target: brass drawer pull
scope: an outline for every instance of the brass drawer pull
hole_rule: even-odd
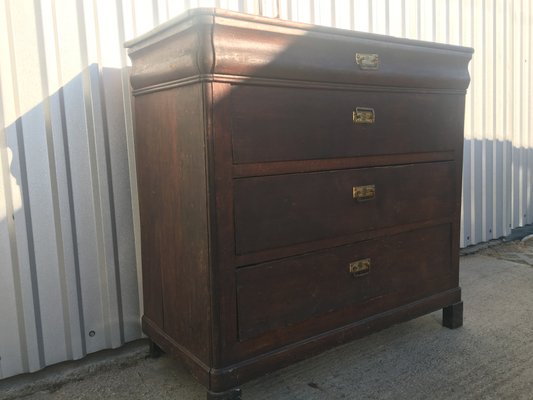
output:
[[[375,185],[367,185],[363,186],[355,186],[352,188],[353,194],[353,199],[358,201],[360,201],[358,202],[371,200],[375,198]]]
[[[353,113],[353,123],[356,124],[373,124],[375,121],[375,112],[373,108],[371,108],[357,107]]]
[[[363,275],[364,275],[370,272],[371,263],[371,259],[369,258],[364,258],[366,259],[362,259],[349,263],[349,272],[353,277],[357,277]]]
[[[361,70],[375,70],[379,69],[379,55],[377,54],[360,53],[356,53],[355,57],[355,61]]]

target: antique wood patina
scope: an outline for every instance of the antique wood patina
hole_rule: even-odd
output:
[[[292,23],[213,9],[196,9],[127,44],[132,61],[131,82],[135,94],[136,156],[141,222],[144,302],[143,329],[153,342],[153,355],[161,348],[181,360],[207,389],[210,400],[240,398],[240,383],[359,336],[443,308],[445,326],[455,328],[462,325],[462,305],[458,277],[458,265],[464,98],[469,79],[467,67],[472,49]]]

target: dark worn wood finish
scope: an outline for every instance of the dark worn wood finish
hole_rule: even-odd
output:
[[[459,287],[451,290],[443,292],[427,297],[422,300],[392,308],[386,312],[376,314],[370,317],[355,321],[343,326],[315,335],[308,335],[305,339],[297,341],[289,341],[285,338],[285,345],[279,346],[273,351],[263,351],[257,350],[257,353],[247,352],[248,356],[243,362],[236,362],[225,368],[211,371],[211,384],[216,386],[223,390],[262,375],[267,371],[274,370],[312,356],[326,349],[369,334],[398,323],[409,320],[440,309],[459,300],[462,296]],[[272,334],[262,341],[267,342],[273,338]]]
[[[402,303],[409,303],[432,293],[452,288],[450,264],[450,225],[443,225],[363,242],[241,269],[237,273],[239,340],[245,340],[271,330],[286,328],[298,322],[347,307],[356,305],[357,320],[390,308],[389,296],[399,296]],[[349,271],[349,263],[366,258],[371,260],[369,272],[353,277]],[[336,321],[334,326],[349,323],[350,318],[346,321]],[[360,307],[360,303],[365,303],[365,308]]]
[[[367,231],[391,226],[442,218],[451,214],[454,210],[455,187],[454,183],[455,171],[453,162],[417,164],[399,166],[285,175],[235,180],[235,237],[237,254],[242,254],[352,234],[361,231]],[[375,198],[365,201],[355,201],[352,196],[352,186],[372,184],[376,187]]]
[[[209,79],[208,74],[224,76],[245,76],[257,78],[399,87],[404,88],[408,87],[464,90],[468,86],[469,78],[467,67],[472,51],[463,47],[439,44],[317,26],[241,14],[223,10],[201,9],[191,11],[156,30],[126,44],[130,49],[130,56],[134,62],[131,82],[135,90],[157,89],[187,78]],[[355,52],[380,54],[380,72],[359,69],[355,64]]]
[[[289,88],[241,86],[232,92],[232,121],[234,162],[238,164],[244,163],[332,158],[431,152],[453,150],[456,136],[462,132],[463,120],[457,120],[449,115],[459,115],[461,101],[457,102],[459,95],[444,95],[420,93],[399,93],[353,92],[322,90],[296,90]],[[376,121],[372,124],[353,124],[352,112],[358,107],[373,108]],[[441,124],[434,125],[435,119],[441,120]],[[254,111],[260,109],[260,114]]]
[[[136,97],[136,156],[141,222],[144,303],[143,330],[153,342],[152,347],[177,357],[208,390],[208,399],[239,399],[237,386],[249,379],[376,330],[443,308],[443,325],[456,328],[462,321],[461,291],[458,285],[458,263],[464,94],[469,81],[467,68],[471,49],[305,25],[211,9],[195,10],[128,44],[133,63],[131,81]],[[379,53],[380,65],[377,71],[362,71],[354,62],[355,52]],[[353,125],[352,112],[355,107],[373,107],[377,116],[374,125]],[[362,203],[352,200],[352,186],[376,184],[376,198]],[[371,258],[370,272],[354,278],[348,272],[349,263],[364,258]]]
[[[442,151],[443,152],[397,154],[393,155],[367,156],[313,160],[303,160],[261,163],[239,164],[233,165],[233,176],[237,178],[259,176],[277,175],[293,173],[315,172],[329,170],[349,169],[365,167],[401,165],[409,163],[420,163],[444,161],[454,161],[455,151]]]
[[[303,254],[321,249],[336,247],[390,235],[417,229],[422,229],[431,226],[449,223],[454,220],[448,216],[447,217],[426,221],[393,226],[385,228],[358,232],[344,236],[334,237],[318,240],[317,241],[294,244],[286,247],[282,247],[235,256],[235,267],[241,267],[251,265],[275,259]]]
[[[213,336],[214,346],[214,366],[219,369],[227,365],[237,333],[236,289],[235,282],[235,252],[234,235],[233,192],[233,179],[231,165],[231,133],[228,127],[230,123],[229,105],[229,96],[231,85],[222,83],[213,85],[212,111],[213,119],[212,135],[214,148],[212,162],[215,172],[214,184],[215,194],[211,199],[214,205],[216,218],[214,222],[216,233],[214,240],[217,263],[213,265],[213,275],[216,286],[215,290],[217,307],[219,314],[214,316],[217,320],[214,328],[217,334]]]
[[[141,243],[142,251],[145,316],[160,327],[174,340],[187,348],[205,363],[209,363],[209,337],[210,321],[208,251],[208,234],[206,202],[206,164],[203,133],[204,129],[203,115],[196,112],[202,106],[202,89],[200,83],[186,87],[148,94],[137,98],[135,103],[137,119],[135,136],[142,239]]]

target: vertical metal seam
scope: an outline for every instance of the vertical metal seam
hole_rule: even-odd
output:
[[[515,150],[519,136],[516,132],[516,128],[515,111],[516,105],[514,101],[516,97],[515,87],[516,75],[515,67],[517,50],[514,35],[515,37],[515,25],[514,21],[515,15],[515,3],[511,1],[512,15],[512,24],[511,22],[512,29],[511,62],[511,70],[512,82],[511,91],[513,106],[511,109],[512,113],[511,118],[511,128],[510,132],[511,136],[511,167],[512,174],[511,179],[512,187],[511,192],[513,197],[511,202],[512,214],[512,225],[513,229],[519,223],[519,219],[517,217],[517,195],[519,200],[519,195],[517,194],[519,191],[515,177],[517,168],[519,163],[519,155]]]
[[[531,154],[531,133],[530,126],[531,116],[528,115],[527,121],[525,121],[525,127],[524,127],[526,138],[526,143],[525,148],[527,168],[526,187],[526,214],[527,216],[525,222],[527,224],[531,222],[533,216],[531,213],[531,191],[533,190],[531,182],[532,169],[533,165],[532,162],[533,160]],[[525,37],[528,38],[527,42],[528,45],[525,51],[523,62],[524,68],[531,64],[531,3],[525,3],[528,4],[527,15],[523,18],[527,18],[527,24],[523,23],[526,27]],[[524,98],[526,105],[526,109],[531,110],[531,66],[525,72],[527,78],[526,92]]]
[[[87,133],[92,190],[92,194],[94,206],[95,229],[97,244],[97,253],[101,299],[101,309],[104,322],[104,331],[106,346],[110,348],[111,344],[109,305],[109,283],[107,279],[107,261],[105,255],[105,248],[103,236],[102,210],[100,188],[100,182],[98,174],[98,166],[96,144],[96,131],[94,119],[91,82],[90,70],[88,56],[87,41],[85,25],[85,14],[83,8],[83,0],[76,0],[80,50],[82,69],[83,93]]]
[[[388,36],[390,33],[390,2],[389,0],[385,0],[385,32]]]
[[[533,170],[533,151],[531,147],[531,141],[533,134],[531,127],[531,114],[528,114],[527,126],[528,140],[528,172],[529,174],[527,182],[529,183],[528,200],[527,198],[529,208],[527,224],[533,221],[533,184],[532,180]],[[532,77],[531,56],[532,40],[533,30],[531,27],[533,20],[532,16],[533,14],[531,3],[529,3],[528,18],[529,19],[528,23],[529,35],[528,33],[529,43],[527,62],[529,66],[528,83],[528,97],[527,102],[529,111],[533,108],[531,102],[531,96],[532,86],[531,81]]]
[[[39,364],[42,369],[45,364],[43,334],[42,333],[42,321],[40,311],[39,293],[36,276],[36,263],[33,232],[32,226],[31,211],[29,201],[29,191],[25,158],[24,142],[22,136],[22,127],[20,113],[20,98],[18,90],[18,80],[15,54],[13,46],[14,42],[10,9],[11,7],[10,0],[6,0],[6,14],[9,48],[11,63],[11,69],[13,77],[12,83],[13,87],[14,101],[17,118],[15,122],[16,139],[18,144],[20,170],[21,178],[20,189],[22,193],[23,208],[22,211],[25,215],[30,275],[30,283],[32,290],[32,300],[34,308],[34,317],[38,352]],[[26,331],[23,331],[24,339],[27,345]],[[23,352],[27,352],[27,347]]]
[[[153,11],[152,16],[153,16],[152,20],[153,26],[157,26],[160,22],[159,11],[158,4],[158,0],[152,0],[152,9]]]
[[[524,142],[523,119],[520,112],[518,121],[519,127],[519,136],[520,140],[519,155],[520,164],[519,173],[519,209],[520,213],[519,224],[522,225],[525,223],[524,206],[524,184],[525,186],[524,177]],[[519,55],[518,59],[519,71],[519,110],[522,111],[523,109],[523,68],[522,66],[524,41],[522,36],[523,30],[522,24],[520,24],[519,47]],[[520,8],[519,16],[522,18],[523,12],[523,0],[519,0]]]
[[[416,34],[417,39],[420,39],[421,37],[421,30],[422,26],[421,19],[421,0],[417,0],[417,36]]]
[[[507,13],[506,24],[508,24],[509,33],[508,40],[508,47],[509,57],[507,58],[508,64],[511,64],[508,73],[505,74],[506,79],[508,79],[507,91],[510,101],[506,103],[507,109],[508,125],[506,133],[508,140],[508,145],[509,149],[508,156],[509,159],[507,164],[509,168],[508,174],[509,178],[508,186],[509,190],[509,204],[508,202],[509,216],[508,227],[510,231],[514,225],[514,202],[513,187],[514,189],[513,174],[514,167],[513,164],[514,160],[513,147],[513,128],[514,123],[513,108],[513,102],[512,104],[514,85],[514,69],[512,65],[514,49],[514,36],[512,19],[513,19],[513,2],[505,2],[505,9]]]
[[[19,334],[20,361],[23,371],[29,371],[29,357],[27,348],[27,341],[26,326],[24,318],[24,309],[22,295],[22,289],[20,271],[20,262],[17,249],[17,241],[14,223],[15,213],[13,203],[13,195],[11,190],[11,186],[9,168],[9,161],[7,151],[7,143],[3,103],[3,99],[0,95],[0,170],[2,173],[2,179],[4,183],[5,193],[4,198],[6,206],[6,221],[11,258],[11,266],[13,277],[13,284],[14,288],[17,326]],[[2,93],[2,85],[0,76],[0,93]]]
[[[137,34],[136,14],[136,10],[135,5],[132,0],[131,9],[132,23],[133,37],[137,37],[138,33]],[[189,8],[190,7],[189,2],[191,0],[185,0],[185,10]],[[120,4],[121,9],[122,8],[122,4]],[[116,2],[119,3],[121,3],[121,1]]]
[[[480,130],[482,139],[481,140],[481,222],[481,240],[486,242],[487,222],[487,183],[488,179],[487,170],[487,149],[486,112],[487,80],[485,77],[487,76],[486,61],[487,53],[486,48],[487,44],[486,39],[486,31],[487,31],[485,15],[485,0],[481,0],[481,36],[481,44],[483,60],[481,68],[482,72],[482,78],[480,88],[480,96],[482,100],[481,113],[481,123]]]
[[[519,144],[521,139],[520,122],[515,120],[516,111],[517,104],[513,104],[513,114],[512,122],[513,129],[511,130],[512,138],[512,156],[513,176],[512,180],[513,184],[513,188],[512,192],[515,197],[512,202],[513,212],[513,227],[515,227],[515,222],[519,227],[521,220],[521,209],[520,205],[521,201],[521,181],[520,177],[521,157]],[[516,1],[512,1],[513,13],[513,26],[512,55],[513,85],[512,89],[513,99],[513,103],[517,94],[515,89],[517,80],[519,84],[520,70],[517,75],[515,70],[517,61],[520,53],[520,46],[515,41],[516,21],[515,23],[516,9]],[[519,88],[518,90],[518,95],[519,99],[518,104],[518,109],[519,109],[521,93]]]
[[[497,237],[496,231],[498,231],[497,227],[498,221],[497,215],[498,185],[497,174],[495,173],[497,164],[496,160],[498,154],[497,150],[498,136],[497,132],[498,128],[497,123],[497,111],[496,113],[497,106],[496,102],[497,96],[497,87],[496,83],[498,68],[496,60],[497,56],[497,41],[496,39],[498,23],[497,25],[496,1],[492,0],[492,18],[493,16],[492,25],[492,59],[493,81],[492,117],[493,145],[493,153],[492,155],[493,159],[492,188],[493,186],[492,195],[492,215],[491,234],[490,239],[493,239]]]
[[[433,42],[436,41],[436,4],[435,0],[432,0],[432,40]]]
[[[349,4],[349,8],[350,28],[351,30],[355,30],[355,15],[354,17],[355,12],[355,8],[354,1],[356,0],[350,0]]]
[[[445,37],[446,43],[450,43],[450,5],[449,0],[446,0],[445,5],[445,19],[446,35]]]
[[[122,48],[120,54],[121,68],[122,98],[123,102],[126,133],[126,141],[129,177],[129,183],[131,198],[134,243],[135,247],[135,257],[136,273],[138,293],[138,303],[140,315],[143,315],[143,298],[142,275],[141,250],[140,241],[140,225],[139,208],[136,167],[134,135],[133,136],[134,124],[134,120],[131,91],[127,66],[127,56],[126,49]],[[119,42],[124,44],[125,38],[124,15],[122,4],[119,0],[117,3],[117,19]]]
[[[368,14],[368,30],[369,32],[373,32],[373,15],[372,4],[372,0],[368,0],[368,6],[367,10]]]
[[[83,356],[87,354],[86,340],[85,335],[85,319],[83,309],[83,297],[82,290],[78,240],[77,235],[77,224],[75,210],[70,152],[68,135],[66,117],[66,112],[63,85],[63,76],[60,57],[60,52],[56,52],[56,65],[58,82],[62,85],[58,91],[59,108],[62,138],[62,144],[65,160],[65,169],[67,189],[70,223],[70,230],[72,237],[72,244],[74,264],[74,270],[77,300],[77,305],[82,352]],[[57,27],[56,3],[55,0],[51,0],[52,15],[54,30],[54,44],[56,49],[59,49],[59,37]]]
[[[405,0],[401,0],[401,18],[402,22],[401,27],[401,35],[402,37],[406,37],[406,13]]]
[[[529,135],[528,124],[524,119],[523,114],[521,114],[520,119],[521,129],[523,133],[524,139],[522,143],[522,152],[524,156],[524,166],[523,164],[524,178],[523,183],[525,192],[523,197],[524,203],[522,210],[524,217],[521,224],[526,225],[530,217],[529,214],[529,199],[530,177],[531,175],[529,157]],[[520,25],[522,28],[522,39],[520,63],[521,81],[520,89],[522,92],[520,110],[524,110],[524,107],[529,105],[528,99],[529,85],[529,77],[525,70],[528,51],[525,46],[528,42],[527,29],[527,24],[525,24],[525,13],[526,7],[523,1],[521,3],[521,13]],[[525,80],[527,83],[523,84]]]
[[[462,44],[464,43],[463,24],[463,0],[459,0],[458,13],[459,11],[459,19],[461,22],[459,25],[459,44],[463,45]]]
[[[335,27],[336,25],[336,11],[335,0],[331,0],[330,4],[331,6],[331,26]]]
[[[70,317],[68,299],[67,295],[66,270],[63,238],[60,218],[61,214],[59,203],[59,191],[57,178],[56,161],[53,139],[49,93],[48,75],[44,39],[44,30],[40,0],[34,0],[34,5],[35,11],[34,16],[36,29],[37,33],[36,37],[38,50],[42,96],[42,101],[44,112],[45,132],[46,138],[48,163],[52,201],[54,226],[60,289],[61,287],[62,310],[64,322],[63,328],[65,336],[66,353],[68,358],[72,359],[72,338],[70,326]]]
[[[474,144],[476,139],[475,134],[475,117],[474,108],[477,83],[475,77],[470,84],[471,91],[470,114],[470,129],[472,145],[470,147],[470,164],[469,168],[470,176],[470,182],[476,182],[476,178],[475,174],[476,170],[475,165],[475,146]],[[476,230],[476,215],[475,211],[476,201],[476,196],[475,185],[471,184],[469,189],[470,193],[470,243],[477,243]],[[474,45],[475,39],[475,28],[474,21],[475,23],[474,12],[474,0],[470,0],[470,36],[472,45]],[[475,62],[472,68],[474,71]]]
[[[466,234],[465,230],[466,222],[466,218],[465,211],[466,207],[465,188],[465,162],[463,161],[462,171],[461,176],[462,181],[461,184],[461,195],[460,224],[460,247],[466,247]],[[462,8],[461,1],[462,0],[458,0],[458,5],[457,10],[455,16],[457,17],[458,25],[457,23],[458,33],[458,43],[456,44],[462,45],[462,36],[461,34],[463,22],[461,8]],[[451,19],[447,19],[447,30],[450,31],[450,24]],[[464,144],[466,141],[466,139],[463,132],[463,158],[464,156]],[[467,90],[467,97],[469,94]],[[466,123],[463,121],[463,125]]]
[[[26,230],[28,243],[30,275],[30,280],[32,289],[36,328],[39,362],[41,368],[45,366],[44,345],[42,323],[42,318],[40,306],[40,298],[38,281],[37,276],[37,262],[35,254],[35,248],[31,206],[30,208],[29,186],[27,174],[27,168],[22,123],[20,118],[15,122],[17,140],[19,152],[20,171],[21,179],[21,189],[24,208],[24,212],[26,220]]]
[[[503,170],[502,174],[503,178],[502,186],[503,210],[503,234],[506,234],[509,230],[511,217],[510,216],[509,199],[511,195],[510,190],[508,190],[508,151],[507,153],[508,145],[508,133],[507,129],[508,119],[508,102],[504,100],[503,105],[502,121],[503,133],[502,132],[503,140],[503,147],[502,162]],[[503,25],[502,29],[503,33],[503,47],[502,52],[504,59],[507,57],[508,45],[507,47],[508,35],[507,31],[508,27],[507,19],[508,13],[507,6],[504,2],[503,7]],[[502,85],[503,96],[507,97],[507,92],[508,76],[506,72],[506,64],[504,64],[501,69],[504,71]]]
[[[97,45],[97,63],[99,80],[98,85],[100,93],[100,106],[102,118],[102,132],[104,140],[104,146],[105,168],[109,201],[109,207],[112,245],[114,265],[113,267],[115,280],[118,318],[120,342],[124,344],[124,330],[122,292],[122,288],[120,272],[120,261],[118,253],[117,221],[115,203],[115,198],[113,180],[113,173],[110,146],[110,138],[106,102],[106,97],[103,80],[101,46],[100,41],[96,39]],[[100,32],[100,27],[96,2],[93,0],[93,4],[95,17],[95,28],[96,32]],[[107,293],[111,297],[113,293]]]

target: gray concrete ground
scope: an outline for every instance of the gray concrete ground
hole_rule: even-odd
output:
[[[364,399],[533,399],[533,241],[501,243],[461,257],[461,282],[465,306],[463,328],[452,330],[441,327],[441,312],[424,316],[350,343],[243,385],[243,399],[265,400]],[[146,358],[147,342],[139,341],[117,351],[110,351],[88,357],[81,361],[54,366],[35,374],[0,381],[0,399],[48,400],[53,399],[158,399],[188,400],[205,399],[205,391],[184,369],[181,364],[165,356],[158,359]]]

